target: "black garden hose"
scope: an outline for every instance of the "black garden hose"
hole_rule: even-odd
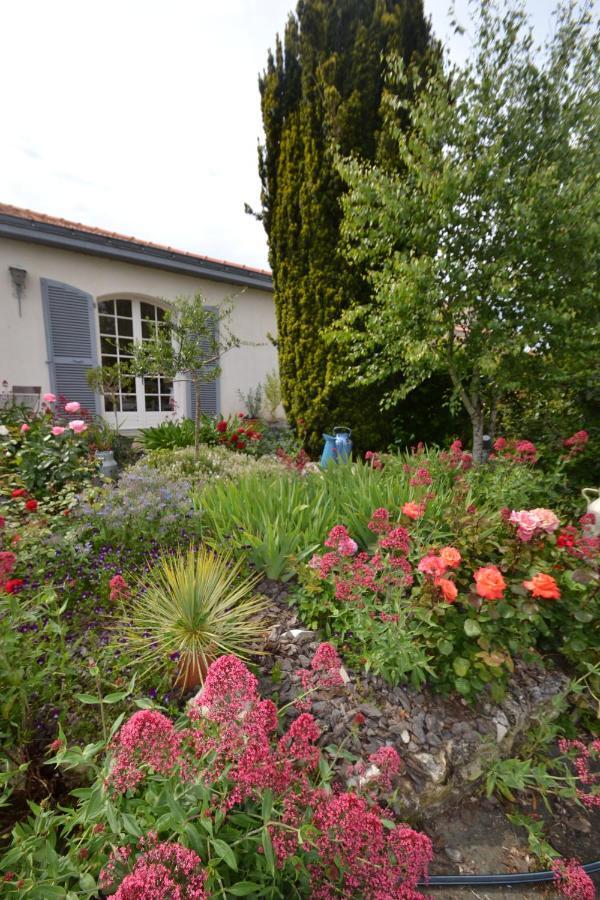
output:
[[[433,875],[426,881],[418,882],[419,887],[484,886],[509,886],[552,881],[556,879],[554,872],[547,870],[545,871],[509,874],[465,875]],[[582,866],[583,870],[588,874],[600,872],[600,860]]]

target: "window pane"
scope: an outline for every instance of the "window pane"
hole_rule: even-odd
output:
[[[145,401],[145,407],[146,411],[155,411],[155,412],[159,411],[159,398],[156,396],[146,396]]]
[[[170,396],[161,395],[160,401],[161,411],[168,411],[172,409],[171,398]]]
[[[166,311],[160,307],[156,307],[156,314],[157,318],[160,322],[164,320]]]
[[[145,377],[144,384],[145,392],[149,394],[155,394],[159,393],[158,378]]]
[[[155,312],[156,308],[154,305],[146,303],[140,303],[141,311],[141,315],[142,319],[149,319],[153,321],[155,320],[156,316]]]
[[[131,378],[122,378],[120,382],[120,387],[121,393],[128,393],[135,394],[135,380],[132,376]]]
[[[125,300],[121,299],[116,301],[117,315],[126,317],[131,319],[132,315],[132,305],[130,300]]]
[[[161,377],[161,385],[160,392],[166,394],[170,394],[173,388],[173,384],[172,380],[167,378]]]
[[[110,396],[108,395],[104,395],[104,399],[105,409],[106,412],[113,412],[114,410],[113,402]]]
[[[141,324],[142,324],[142,339],[153,339],[156,334],[156,328],[154,323],[149,321],[143,320]]]
[[[115,319],[110,316],[99,316],[99,325],[100,333],[102,334],[115,335]]]
[[[117,318],[119,336],[133,337],[133,320],[131,319]]]
[[[137,400],[135,395],[127,395],[122,395],[121,401],[123,412],[133,412],[137,411]]]
[[[119,341],[119,355],[133,355],[133,340],[120,338]]]
[[[98,301],[98,309],[99,313],[103,313],[114,314],[114,300],[107,300],[103,301]]]
[[[117,343],[116,338],[101,337],[101,350],[102,354],[111,354],[116,355]]]
[[[102,366],[113,366],[117,364],[117,357],[113,355],[107,354],[102,353]]]

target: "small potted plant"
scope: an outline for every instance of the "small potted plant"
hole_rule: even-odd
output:
[[[101,473],[106,476],[112,478],[116,477],[118,466],[114,456],[114,447],[117,434],[105,421],[98,419],[88,428],[87,436],[90,449],[94,451],[96,458],[101,461]]]
[[[263,616],[267,599],[253,592],[259,576],[240,577],[241,561],[234,562],[231,554],[218,555],[206,547],[191,549],[163,557],[153,569],[138,578],[131,603],[123,610],[123,631],[139,661],[156,670],[164,669],[176,662],[175,686],[183,693],[196,688],[202,683],[210,665],[218,656],[232,654],[245,658],[254,651],[253,646],[265,633]]]

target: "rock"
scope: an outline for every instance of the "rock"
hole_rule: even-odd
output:
[[[458,850],[450,847],[446,847],[444,851],[447,857],[454,862],[458,863],[462,862],[463,858],[462,853]]]
[[[382,716],[382,711],[378,707],[373,704],[368,703],[364,703],[358,707],[359,711],[363,713],[366,716],[373,718],[378,718]]]
[[[400,733],[400,737],[403,743],[407,745],[410,743],[410,736],[409,731],[405,729]]]
[[[496,727],[496,738],[498,743],[501,743],[504,738],[507,734],[510,726],[509,722],[504,712],[500,711],[494,716],[493,721]]]
[[[433,784],[440,784],[444,782],[447,772],[447,762],[446,757],[443,751],[439,751],[435,756],[431,754],[423,752],[415,753],[414,758]]]

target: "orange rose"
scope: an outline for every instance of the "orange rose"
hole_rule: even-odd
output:
[[[506,584],[498,568],[494,566],[488,566],[480,568],[474,575],[476,586],[476,590],[478,595],[485,599],[491,600],[502,599]]]
[[[444,547],[438,552],[441,558],[449,568],[456,568],[461,564],[462,558],[460,553],[455,547],[447,546],[449,547]]]
[[[552,576],[542,573],[538,573],[529,581],[523,581],[524,587],[532,593],[533,597],[539,597],[545,599],[560,599],[560,590],[555,580]]]
[[[457,587],[451,580],[444,578],[437,578],[434,583],[441,591],[445,601],[448,603],[452,603],[456,600],[458,593]]]

